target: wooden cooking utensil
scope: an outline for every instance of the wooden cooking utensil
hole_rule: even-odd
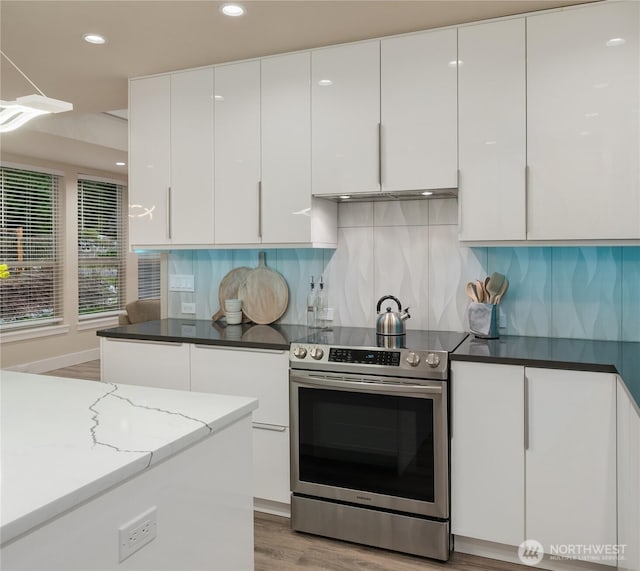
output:
[[[507,291],[509,286],[509,282],[507,278],[505,276],[503,284],[499,292],[496,296],[495,300],[495,304],[499,304]]]
[[[488,302],[492,304],[495,303],[495,297],[500,291],[504,282],[505,276],[499,273],[496,272],[492,273],[486,286],[486,290],[489,295]]]
[[[259,266],[248,273],[245,280],[238,288],[238,297],[243,300],[243,312],[253,323],[264,325],[272,323],[281,317],[287,309],[289,293],[287,283],[282,275],[266,266],[265,257],[265,252],[259,252]]]
[[[472,301],[477,302],[478,302],[478,297],[476,291],[476,286],[472,282],[468,282],[466,286],[466,291],[467,295],[471,298]]]
[[[486,292],[485,291],[483,282],[477,279],[476,284],[476,293],[478,298],[478,302],[482,303],[488,301],[488,296]]]

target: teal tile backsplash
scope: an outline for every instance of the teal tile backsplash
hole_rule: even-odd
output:
[[[309,277],[323,274],[327,285],[329,305],[335,309],[335,325],[371,327],[375,324],[375,303],[381,295],[392,293],[411,309],[412,318],[407,321],[407,329],[468,330],[467,309],[470,301],[464,291],[466,281],[480,279],[496,271],[509,277],[510,287],[499,309],[506,319],[506,327],[499,330],[502,335],[517,335],[608,340],[640,341],[640,247],[465,247],[458,242],[456,199],[340,204],[337,250],[287,249],[267,250],[267,264],[285,277],[290,289],[289,307],[282,319],[282,323],[304,323]],[[181,302],[196,302],[198,319],[208,319],[218,308],[217,290],[220,280],[232,268],[241,266],[256,267],[258,260],[258,249],[171,251],[169,258],[169,273],[195,274],[195,293],[173,292],[169,293],[169,317],[181,317]]]
[[[610,340],[640,341],[640,303],[637,292],[640,287],[640,247],[519,247],[515,248],[488,248],[487,273],[498,271],[508,276],[511,285],[502,307],[507,317],[506,334]]]

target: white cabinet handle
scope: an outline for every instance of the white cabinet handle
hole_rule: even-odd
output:
[[[167,234],[169,239],[173,238],[172,237],[172,189],[169,185],[167,193]]]
[[[261,240],[262,236],[262,183],[260,180],[258,183],[258,236]]]
[[[256,422],[252,422],[252,427],[256,429],[272,431],[279,432],[283,432],[287,430],[285,426]]]
[[[382,124],[378,122],[378,181],[382,191]]]
[[[524,449],[528,451],[530,443],[529,430],[529,386],[528,379],[525,375],[524,380]]]
[[[239,347],[220,345],[214,345],[194,344],[194,347],[201,349],[216,350],[224,350],[239,351],[257,353],[280,354],[288,353],[289,352],[284,350],[266,349],[262,349],[250,347]]]
[[[172,346],[179,347],[185,345],[181,342],[169,341],[158,341],[142,339],[117,338],[109,337],[104,339],[106,339],[111,342],[117,342],[134,343],[151,345]]]

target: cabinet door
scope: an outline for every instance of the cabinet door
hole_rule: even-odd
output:
[[[380,45],[378,41],[373,41],[312,51],[312,191],[314,195],[333,195],[380,191],[379,171],[380,163],[379,133],[380,113]]]
[[[120,383],[171,389],[190,390],[189,370],[189,345],[181,343],[138,341],[101,338],[101,380],[105,382]]]
[[[529,178],[528,207],[528,239],[620,239],[640,237],[640,123],[638,119],[638,102],[640,98],[640,48],[638,42],[640,3],[632,1],[607,3],[527,17],[527,122]]]
[[[458,70],[459,92],[459,146],[460,178],[459,199],[461,240],[526,240],[525,170],[526,166],[525,49],[525,18],[459,28],[458,35],[460,64]]]
[[[129,220],[130,243],[134,245],[161,245],[170,243],[168,223],[168,210],[170,179],[170,76],[163,76],[133,80],[129,84]]]
[[[524,367],[460,362],[453,362],[451,384],[452,435],[451,442],[451,522],[452,534],[516,546],[525,539],[524,528]]]
[[[215,68],[215,210],[215,243],[220,244],[243,244],[260,242],[259,214],[260,204],[260,60],[220,66]]]
[[[228,349],[202,345],[194,345],[191,349],[191,390],[195,391],[254,397],[259,399],[259,407],[253,414],[253,420],[258,423],[286,427],[289,423],[288,394],[288,357],[288,351],[249,350]]]
[[[289,427],[261,426],[254,422],[253,434],[254,466],[254,497],[289,504],[290,500],[290,464],[289,441]]]
[[[625,545],[623,557],[619,562],[619,571],[640,571],[640,421],[640,414],[623,386],[623,380],[617,379],[618,449],[617,459],[618,479],[618,544]]]
[[[286,243],[309,242],[311,235],[311,142],[310,53],[300,53],[263,59],[261,63],[262,141],[262,173],[261,222],[263,243]]]
[[[456,64],[457,57],[456,30],[451,29],[381,40],[381,173],[382,191],[393,191],[453,188],[457,187],[457,87]]]
[[[171,195],[169,216],[171,240],[172,244],[212,244],[214,239],[213,206],[214,193],[213,178],[213,68],[202,69],[171,74]]]
[[[527,368],[525,372],[528,398],[528,447],[526,451],[526,537],[538,540],[547,554],[551,544],[596,545],[616,545],[616,375],[600,373]],[[616,561],[601,561],[615,566]]]

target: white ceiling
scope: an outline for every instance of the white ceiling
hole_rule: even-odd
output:
[[[0,47],[47,96],[73,102],[74,112],[32,121],[29,128],[2,135],[2,151],[61,161],[65,154],[65,145],[70,141],[66,163],[118,172],[113,160],[127,160],[125,151],[102,143],[79,142],[68,122],[70,116],[127,108],[127,79],[131,77],[431,28],[581,3],[589,0],[331,0],[281,1],[259,0],[242,2],[248,13],[240,18],[227,18],[219,12],[220,1],[163,0],[70,0],[1,0],[0,5]],[[6,100],[34,93],[33,87],[2,58],[0,98]],[[107,36],[107,44],[100,46],[87,44],[81,37],[89,31]],[[79,152],[79,144],[90,145],[83,154]],[[40,130],[45,123],[47,133]]]

